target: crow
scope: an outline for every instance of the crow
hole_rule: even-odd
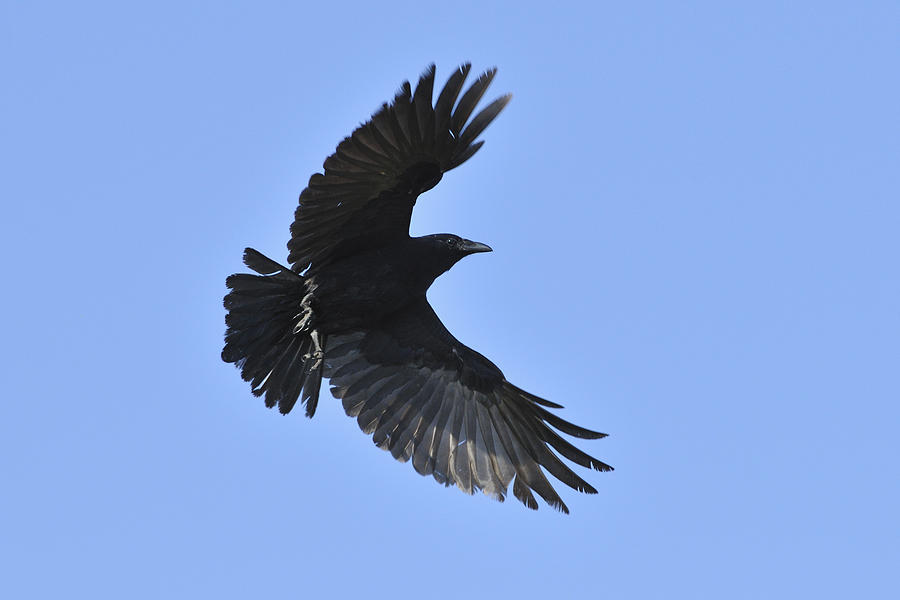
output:
[[[408,230],[416,197],[435,186],[446,172],[469,160],[484,142],[475,140],[510,101],[511,95],[500,96],[469,120],[497,70],[487,70],[459,97],[471,67],[465,63],[453,72],[432,106],[435,66],[428,66],[412,92],[409,81],[363,125],[342,141],[324,163],[324,173],[313,174],[300,196],[288,244],[290,269],[247,247],[243,263],[257,274],[233,274],[227,278],[224,361],[236,365],[256,396],[265,396],[265,405],[287,415],[299,400],[309,418],[315,414],[322,377],[329,379],[332,393],[376,445],[446,486],[455,485],[470,495],[477,489],[502,502],[511,483],[514,496],[530,509],[538,509],[533,491],[558,510],[568,513],[568,509],[540,467],[573,489],[590,494],[598,492],[562,462],[555,452],[581,466],[609,472],[613,468],[575,447],[553,430],[584,439],[603,438],[605,434],[579,427],[546,410],[563,407],[513,386],[490,360],[457,340],[443,325],[425,297],[433,281],[466,255],[492,251],[489,246],[446,233],[412,238]]]

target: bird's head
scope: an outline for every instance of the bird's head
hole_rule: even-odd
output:
[[[448,270],[454,264],[464,257],[474,253],[491,252],[492,248],[485,244],[468,240],[452,234],[432,234],[421,239],[426,240],[432,253],[437,257],[439,257],[443,270]]]

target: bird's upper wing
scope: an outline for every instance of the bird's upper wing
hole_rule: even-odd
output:
[[[545,476],[541,467],[561,481],[581,492],[596,493],[595,489],[566,466],[552,450],[580,465],[607,472],[611,467],[581,451],[556,433],[552,428],[580,438],[594,439],[606,436],[569,423],[544,408],[563,408],[526,392],[509,383],[498,368],[485,357],[456,340],[442,324],[425,298],[369,330],[330,336],[326,349],[325,376],[330,378],[334,396],[341,399],[346,413],[357,418],[361,430],[372,435],[375,443],[401,461],[411,460],[416,471],[446,485],[454,484],[469,494],[478,489],[502,502],[512,479],[514,496],[531,509],[538,508],[532,490],[558,510],[569,511]]]
[[[385,104],[373,116],[339,144],[335,153],[324,161],[324,173],[314,173],[300,196],[288,244],[291,267],[296,272],[317,268],[340,257],[371,247],[376,247],[408,235],[411,212],[418,195],[436,185],[443,173],[467,161],[484,143],[474,141],[504,107],[512,96],[506,95],[493,101],[470,121],[470,117],[497,71],[493,68],[481,75],[456,103],[471,66],[465,63],[452,74],[432,107],[435,68],[432,64],[421,77],[413,94],[409,82],[404,82],[391,104]]]

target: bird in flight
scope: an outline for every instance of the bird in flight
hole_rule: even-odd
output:
[[[329,379],[332,393],[376,445],[446,486],[455,485],[470,495],[477,490],[503,502],[511,482],[513,495],[530,509],[537,509],[534,492],[559,511],[569,510],[542,470],[582,493],[598,492],[559,459],[558,454],[581,466],[609,472],[613,468],[587,454],[559,435],[558,431],[585,440],[606,436],[570,423],[549,410],[563,407],[512,385],[489,359],[458,341],[440,321],[425,296],[432,282],[466,255],[492,251],[489,246],[446,233],[411,238],[409,228],[413,207],[419,195],[435,186],[445,173],[471,158],[485,142],[476,140],[512,98],[501,95],[469,120],[497,71],[483,72],[460,97],[471,66],[465,63],[452,73],[433,105],[434,64],[423,73],[414,90],[405,81],[390,104],[386,103],[367,121],[341,142],[324,163],[324,173],[313,174],[299,198],[288,244],[290,269],[247,247],[243,263],[258,274],[234,274],[227,278],[225,345],[222,360],[236,365],[256,396],[264,396],[266,406],[288,414],[299,400],[309,418],[315,415],[322,377]]]

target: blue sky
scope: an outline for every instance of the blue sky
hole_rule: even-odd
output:
[[[900,284],[898,270],[900,215],[900,9],[896,3],[449,3],[345,3],[77,3],[5,2],[0,7],[2,219],[5,414],[0,423],[0,590],[6,598],[382,597],[420,593],[435,597],[787,598],[897,597],[900,557],[900,384]],[[462,61],[500,69],[491,93],[513,92],[514,100],[485,134],[485,149],[419,200],[413,233],[450,232],[491,244],[496,252],[465,259],[432,288],[429,298],[451,332],[495,361],[519,386],[566,405],[563,416],[611,435],[580,446],[616,467],[614,474],[582,473],[601,493],[586,497],[562,488],[571,516],[442,488],[377,449],[327,394],[313,421],[264,409],[232,366],[221,362],[224,278],[239,269],[245,245],[283,261],[296,196],[339,140],[433,60],[441,81]]]

